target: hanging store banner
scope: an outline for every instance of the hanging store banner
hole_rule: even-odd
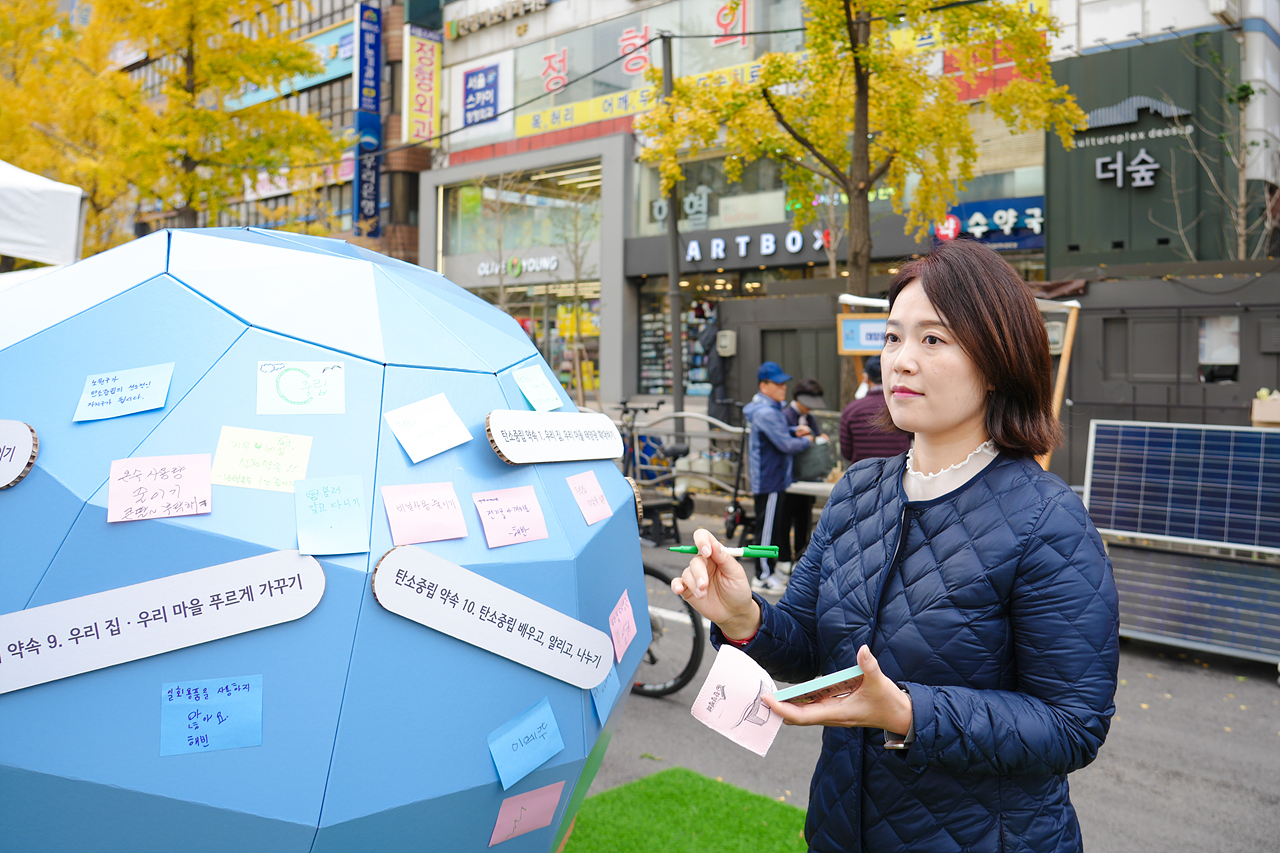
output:
[[[380,237],[379,219],[380,203],[380,154],[382,135],[381,118],[378,114],[360,111],[356,113],[356,191],[353,231],[357,236]]]
[[[380,91],[382,59],[381,42],[381,14],[378,8],[362,4],[357,5],[356,31],[357,39],[353,86],[355,110],[376,113],[380,113]]]
[[[401,142],[408,143],[430,140],[428,147],[439,147],[439,136],[441,128],[441,69],[442,33],[406,23],[404,30],[403,88],[405,109]]]
[[[1042,249],[1045,245],[1045,196],[1035,196],[968,202],[949,208],[947,218],[930,228],[936,241],[947,241],[961,236],[976,240],[998,251]]]

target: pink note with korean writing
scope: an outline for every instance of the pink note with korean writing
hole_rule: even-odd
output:
[[[381,486],[381,491],[394,542],[396,546],[466,537],[468,533],[461,506],[451,482]]]
[[[480,516],[489,548],[493,548],[548,538],[546,525],[533,485],[472,494],[473,500]]]
[[[691,709],[691,714],[698,720],[736,743],[762,756],[766,754],[783,722],[782,718],[762,702],[763,694],[776,692],[775,684],[764,669],[744,652],[726,643],[719,651],[706,680]]]
[[[198,454],[131,458],[112,461],[108,486],[107,521],[116,522],[205,514],[211,512],[211,454]]]
[[[491,847],[534,830],[549,826],[554,816],[565,782],[561,781],[523,794],[504,799],[501,805],[489,845]]]
[[[627,648],[637,632],[633,612],[627,591],[625,590],[609,618],[609,622],[615,653],[616,661],[620,662]]]
[[[600,485],[594,471],[589,470],[582,473],[567,477],[567,481],[587,524],[591,525],[603,520],[612,516],[612,511]]]

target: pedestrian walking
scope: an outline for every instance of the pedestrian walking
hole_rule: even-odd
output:
[[[812,441],[809,426],[801,424],[793,429],[783,413],[787,396],[787,384],[791,379],[775,361],[765,361],[758,369],[758,392],[742,411],[750,426],[748,450],[749,475],[752,486],[755,517],[755,536],[757,544],[767,546],[777,544],[782,539],[782,497],[792,481],[793,457],[808,448]],[[777,591],[783,585],[774,572],[771,560],[760,558],[752,587],[758,591]]]
[[[1109,559],[1086,510],[1068,486],[1034,462],[1061,438],[1052,410],[1048,337],[1028,287],[996,253],[974,242],[955,240],[904,266],[892,281],[882,370],[889,391],[886,418],[916,436],[909,454],[856,462],[837,484],[782,599],[776,605],[752,594],[743,569],[705,529],[694,533],[699,553],[671,586],[714,624],[712,641],[739,646],[781,681],[798,682],[859,665],[864,675],[851,693],[802,706],[763,700],[789,724],[826,726],[805,825],[809,849],[823,853],[957,853],[961,851],[1080,852],[1081,830],[1068,794],[1067,773],[1091,763],[1106,738],[1114,708],[1118,654],[1118,607]]]

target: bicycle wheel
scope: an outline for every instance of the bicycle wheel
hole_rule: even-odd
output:
[[[653,638],[636,672],[632,692],[649,696],[665,696],[680,690],[691,682],[697,673],[703,656],[706,637],[703,619],[687,602],[670,590],[671,578],[662,571],[646,565],[644,569],[648,608]]]

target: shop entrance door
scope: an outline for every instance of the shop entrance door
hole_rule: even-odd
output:
[[[762,330],[761,335],[762,360],[776,361],[788,373],[796,379],[816,378],[825,391],[824,398],[829,408],[838,408],[839,398],[840,367],[834,323],[822,328]]]

